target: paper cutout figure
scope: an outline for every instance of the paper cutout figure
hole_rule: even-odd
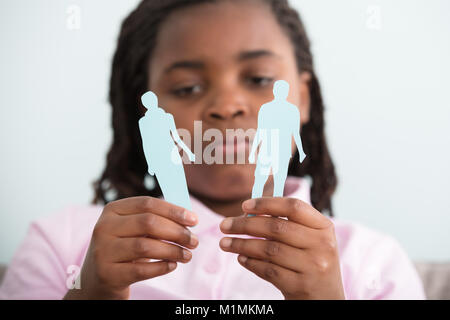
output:
[[[158,98],[153,92],[149,91],[142,95],[141,99],[142,103],[147,109],[146,115],[139,120],[139,124],[142,140],[144,153],[148,166],[148,174],[156,176],[165,201],[185,208],[191,211],[191,204],[189,196],[183,164],[175,142],[186,152],[190,161],[195,162],[195,156],[179,137],[172,114],[166,112],[161,108],[158,107]]]
[[[258,127],[253,142],[249,157],[249,162],[254,164],[256,148],[260,145],[255,171],[255,179],[252,191],[252,198],[262,197],[264,186],[271,171],[274,178],[274,187],[273,196],[282,198],[290,160],[292,156],[292,136],[293,136],[298,150],[300,163],[305,159],[306,155],[303,150],[300,134],[300,113],[298,108],[286,100],[289,93],[289,84],[283,80],[275,81],[273,89],[274,100],[262,105],[258,114]]]

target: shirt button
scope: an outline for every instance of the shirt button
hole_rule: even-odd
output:
[[[204,267],[204,270],[208,273],[212,273],[210,274],[217,273],[219,269],[219,267],[218,263],[214,262],[211,262],[213,263],[210,263]]]

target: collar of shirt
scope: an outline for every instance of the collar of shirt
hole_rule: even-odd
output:
[[[192,211],[198,215],[199,222],[196,226],[192,227],[192,231],[196,234],[199,235],[203,233],[211,231],[212,229],[216,230],[221,222],[225,217],[213,211],[193,196],[191,194],[190,196],[192,207]],[[296,177],[292,176],[288,176],[286,180],[284,194],[285,197],[297,198],[310,204],[310,185],[308,181],[304,178]]]

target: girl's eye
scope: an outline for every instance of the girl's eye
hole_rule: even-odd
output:
[[[195,85],[193,86],[187,86],[179,88],[172,90],[172,92],[175,96],[180,97],[186,97],[195,94],[199,93],[201,90],[202,89],[200,85]]]
[[[274,79],[270,77],[256,76],[248,78],[248,81],[250,84],[258,87],[264,87],[270,85],[273,81]]]

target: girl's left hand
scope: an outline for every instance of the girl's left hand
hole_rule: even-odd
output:
[[[244,213],[257,214],[252,217],[243,216],[226,218],[220,225],[222,232],[228,234],[245,234],[266,239],[247,239],[226,237],[221,239],[220,246],[225,251],[239,254],[238,261],[246,268],[262,278],[270,282],[280,290],[286,299],[345,299],[340,270],[338,252],[333,223],[310,205],[298,199],[279,197],[265,197],[247,200],[243,204]],[[287,217],[287,220],[278,217]]]

